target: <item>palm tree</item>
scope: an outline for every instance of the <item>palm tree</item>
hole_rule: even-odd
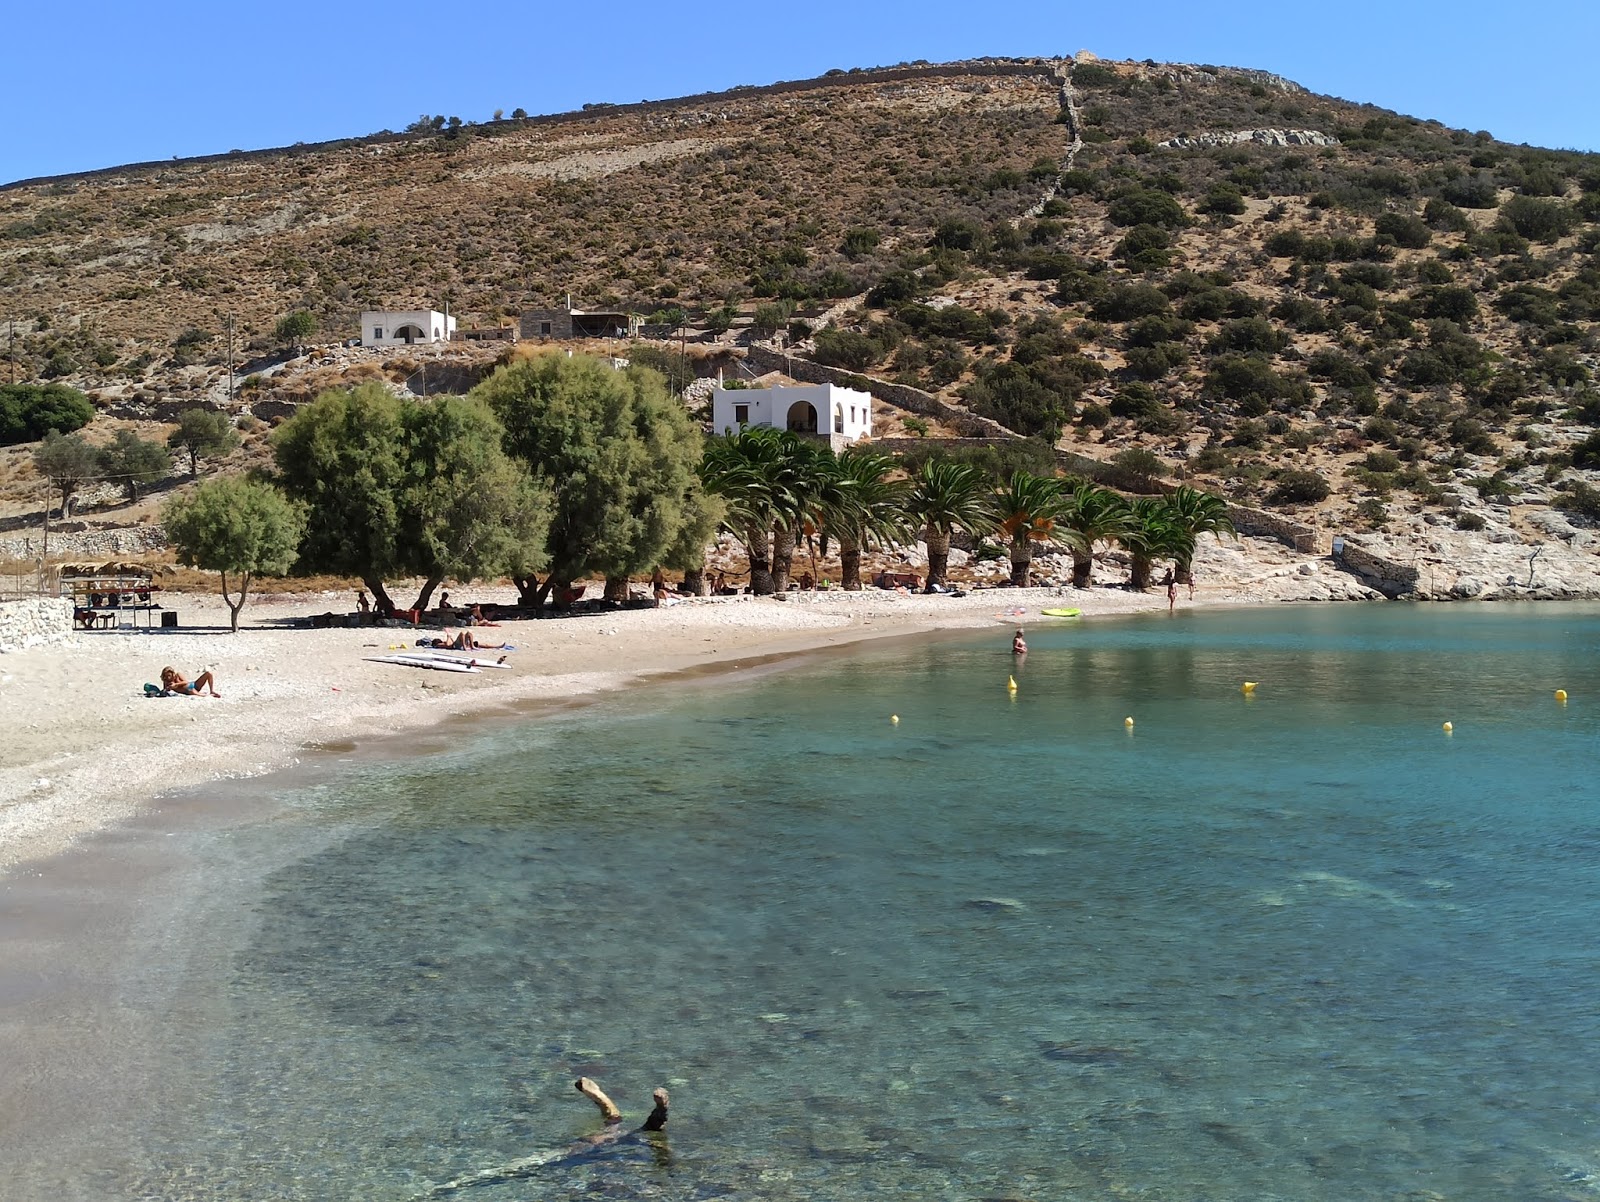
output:
[[[961,528],[974,535],[980,535],[992,527],[992,515],[989,504],[989,486],[980,470],[972,465],[951,460],[934,458],[924,461],[910,480],[911,488],[908,509],[914,520],[923,526],[928,558],[928,584],[942,583],[947,572],[951,536],[954,529]]]
[[[772,529],[777,515],[793,509],[793,498],[786,492],[787,480],[783,467],[786,451],[785,442],[794,436],[770,428],[744,428],[734,434],[708,439],[701,467],[701,477],[707,491],[721,496],[727,510],[722,524],[744,544],[748,559],[752,593],[769,594],[774,591],[771,552]]]
[[[1011,582],[1014,587],[1028,587],[1035,542],[1068,542],[1078,554],[1078,536],[1060,521],[1069,506],[1058,480],[1037,475],[1018,469],[995,490],[992,500],[997,529],[1008,539],[1012,566]]]
[[[1124,530],[1115,537],[1131,554],[1129,587],[1143,592],[1150,587],[1154,559],[1171,556],[1175,561],[1185,556],[1192,556],[1194,540],[1184,529],[1171,521],[1166,497],[1140,496],[1126,502],[1127,521]]]
[[[776,501],[773,512],[772,577],[773,591],[782,593],[788,589],[795,549],[809,528],[815,528],[821,494],[832,473],[835,456],[828,444],[803,439],[789,432],[782,432],[779,457],[772,479]]]
[[[1089,588],[1092,582],[1094,543],[1118,539],[1127,527],[1129,519],[1129,504],[1118,494],[1109,489],[1085,481],[1078,485],[1067,500],[1061,522],[1077,535],[1071,547],[1074,560],[1072,584],[1076,588]]]
[[[1220,540],[1223,534],[1235,535],[1235,531],[1227,513],[1227,504],[1221,497],[1196,490],[1187,486],[1179,486],[1165,498],[1169,522],[1187,535],[1187,547],[1176,556],[1176,582],[1187,584],[1191,582],[1194,549],[1199,536],[1210,532]]]
[[[834,459],[831,472],[819,496],[818,510],[823,539],[832,537],[839,543],[842,588],[853,591],[861,590],[860,567],[863,546],[913,540],[912,520],[905,509],[911,486],[907,480],[889,480],[898,463],[892,456],[855,446]]]

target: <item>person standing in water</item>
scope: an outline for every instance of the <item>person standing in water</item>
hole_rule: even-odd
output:
[[[1019,656],[1026,655],[1028,649],[1024,637],[1024,631],[1020,628],[1016,630],[1013,640],[1012,647],[1013,654]]]

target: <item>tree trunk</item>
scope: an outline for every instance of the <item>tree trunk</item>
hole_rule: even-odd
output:
[[[1182,585],[1186,585],[1192,582],[1192,557],[1186,557],[1174,559],[1175,577],[1175,582]]]
[[[948,568],[948,562],[951,539],[951,532],[947,529],[939,530],[929,527],[925,532],[928,562],[927,585],[943,584]]]
[[[379,578],[364,575],[362,579],[368,591],[372,594],[374,611],[381,616],[392,616],[395,608],[392,601],[384,587],[383,581]]]
[[[227,572],[223,570],[220,574],[221,580],[221,589],[224,600],[230,610],[231,632],[237,634],[239,624],[239,615],[246,602],[251,573],[245,571],[241,576],[237,603],[230,595],[227,580]]]
[[[710,585],[704,565],[686,570],[684,577],[684,585],[690,594],[697,597],[710,596]]]
[[[1091,552],[1080,551],[1076,549],[1072,551],[1073,563],[1072,583],[1074,588],[1082,589],[1090,587],[1093,568],[1093,557]]]
[[[1019,539],[1013,539],[1010,546],[1011,570],[1010,582],[1015,587],[1028,587],[1030,582],[1032,551],[1031,541],[1025,536]]]
[[[540,608],[544,602],[544,596],[540,589],[540,582],[536,576],[513,576],[512,580],[519,593],[519,606],[534,608]]]
[[[1152,561],[1148,555],[1136,552],[1131,554],[1129,587],[1139,591],[1147,591],[1151,585]]]
[[[190,474],[192,478],[197,477],[197,449],[191,446],[187,451],[190,461],[190,465],[191,469]]]
[[[769,533],[765,526],[752,526],[746,531],[745,540],[749,564],[751,592],[758,595],[768,595],[774,591],[771,567]]]
[[[622,603],[630,599],[629,581],[626,576],[606,577],[603,599],[608,602]]]
[[[794,528],[780,524],[776,529],[772,548],[772,592],[777,593],[787,592],[796,544],[796,532]]]
[[[443,575],[434,575],[426,579],[416,600],[413,607],[419,611],[425,611],[428,607],[429,602],[435,589],[441,584],[443,579]]]
[[[851,539],[840,537],[841,583],[843,589],[851,591],[860,591],[862,587],[860,572],[862,554],[860,544]]]
[[[563,601],[563,596],[572,586],[571,578],[559,577],[553,572],[546,580],[540,591],[539,602],[542,606],[545,599],[549,597],[551,606],[556,611],[565,612],[570,610],[571,606],[570,602]]]

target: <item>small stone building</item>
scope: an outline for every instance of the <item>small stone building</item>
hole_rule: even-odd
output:
[[[717,387],[712,392],[713,432],[725,435],[745,426],[768,427],[826,439],[838,448],[872,435],[872,401],[871,394],[830,384],[800,384],[736,389]]]
[[[363,311],[360,318],[362,346],[394,347],[449,342],[453,336],[456,328],[456,319],[434,310],[383,311]]]
[[[526,310],[521,315],[521,337],[525,340],[565,340],[589,338],[637,338],[644,323],[640,314],[617,311],[583,311],[572,308],[570,302],[564,309]]]

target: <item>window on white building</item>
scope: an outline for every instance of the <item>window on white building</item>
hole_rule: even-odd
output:
[[[375,327],[372,333],[372,337],[375,341],[383,338],[383,329],[380,327]]]
[[[741,426],[749,423],[749,404],[735,404],[735,423]]]

